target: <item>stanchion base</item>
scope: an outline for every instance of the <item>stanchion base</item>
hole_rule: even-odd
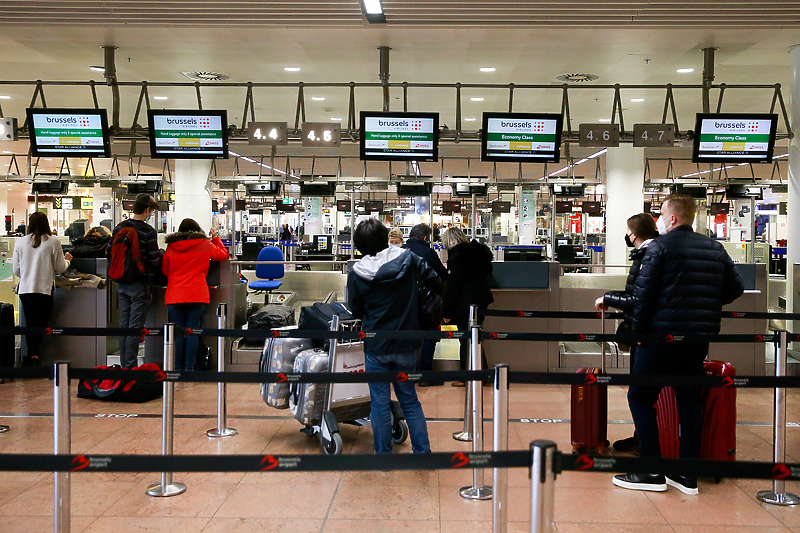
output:
[[[146,490],[146,494],[153,497],[168,497],[178,495],[187,491],[187,485],[180,482],[173,482],[171,485],[164,486],[159,483],[148,486]]]
[[[488,500],[492,499],[492,487],[488,486],[479,487],[468,486],[462,487],[459,491],[460,497],[471,500]]]
[[[213,438],[223,438],[235,436],[238,434],[238,430],[234,428],[214,428],[207,431],[207,436]]]
[[[5,433],[10,431],[10,427],[6,425],[0,425],[0,434]]]
[[[758,499],[766,503],[784,506],[792,506],[800,504],[800,497],[791,493],[776,493],[770,490],[766,490],[757,492]]]
[[[473,440],[472,435],[472,433],[467,431],[458,431],[460,432],[455,432],[453,433],[453,437],[454,439],[459,441],[470,442]]]

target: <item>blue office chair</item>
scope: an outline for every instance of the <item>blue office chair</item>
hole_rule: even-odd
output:
[[[284,276],[284,264],[272,264],[266,265],[260,264],[255,267],[255,274],[258,279],[249,283],[249,288],[256,291],[271,291],[279,288],[283,283],[276,280]],[[277,246],[266,246],[260,250],[257,261],[284,261],[283,252]]]

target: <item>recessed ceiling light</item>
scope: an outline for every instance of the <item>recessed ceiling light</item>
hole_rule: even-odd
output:
[[[484,98],[482,97],[472,97],[471,100],[477,102],[484,101]]]
[[[601,118],[600,117],[599,122],[611,122],[611,119],[607,118]]]
[[[165,96],[154,96],[153,98],[156,100],[166,100],[169,98]]]
[[[104,67],[100,66],[89,66],[90,70],[101,72],[103,72],[105,71]]]
[[[482,72],[495,72],[496,70],[496,68],[492,67],[481,67],[480,70]]]
[[[11,99],[11,97],[7,95],[0,95],[0,99]]]
[[[302,70],[298,67],[284,67],[284,70],[290,72],[296,72]]]
[[[362,0],[365,12],[369,15],[376,15],[383,14],[383,9],[380,0]]]
[[[11,154],[14,152],[10,151],[5,151],[4,149],[3,153],[6,154]]]
[[[340,117],[331,117],[331,120],[334,121],[340,121],[343,119]]]
[[[676,70],[679,73],[690,73],[694,72],[694,69],[692,68],[681,68]]]
[[[51,161],[54,159],[50,158],[46,158],[45,161]]]
[[[635,98],[631,99],[631,102],[643,102],[644,100],[644,98]]]
[[[476,121],[476,118],[466,118],[463,120],[468,121]]]
[[[311,98],[313,99],[311,100],[318,101],[324,101],[325,99],[325,97],[320,97],[316,96]]]

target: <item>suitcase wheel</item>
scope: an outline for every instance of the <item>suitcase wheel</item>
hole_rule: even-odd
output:
[[[341,455],[343,448],[343,441],[339,433],[331,433],[331,439],[328,443],[323,443],[324,452],[328,455]]]
[[[406,420],[402,419],[397,421],[392,427],[391,438],[392,436],[392,442],[396,444],[401,444],[406,441],[409,435],[409,432]]]

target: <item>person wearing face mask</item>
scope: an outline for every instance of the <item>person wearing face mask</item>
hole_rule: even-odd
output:
[[[388,242],[389,246],[395,246],[399,247],[403,245],[403,235],[400,230],[395,228],[390,231],[388,235]]]
[[[642,259],[646,252],[648,245],[659,235],[653,217],[648,213],[641,213],[630,217],[627,221],[627,232],[624,238],[627,246],[633,249],[629,255],[632,262],[627,278],[624,291],[609,291],[595,301],[596,310],[605,310],[613,308],[623,311],[624,319],[617,331],[617,334],[630,333],[630,314],[633,309],[633,296],[636,279],[639,273]],[[639,446],[638,439],[634,436],[614,442],[613,446],[615,450],[625,452],[636,452]],[[630,368],[634,368],[636,345],[631,345],[630,350]]]
[[[670,195],[663,201],[657,226],[662,236],[648,245],[634,287],[630,323],[634,334],[670,336],[719,334],[722,306],[731,303],[743,293],[744,285],[735,265],[720,243],[693,231],[692,226],[696,212],[696,202],[688,195]],[[703,362],[708,353],[708,342],[651,343],[642,341],[637,348],[632,375],[703,375]],[[655,405],[662,386],[630,386],[628,400],[641,450],[641,456],[660,457],[659,433]],[[698,459],[700,455],[702,424],[700,388],[677,387],[675,392],[680,428],[680,459]],[[691,496],[699,492],[696,478],[685,476],[635,473],[614,476],[613,484],[631,490],[666,491],[668,486],[672,486]]]

